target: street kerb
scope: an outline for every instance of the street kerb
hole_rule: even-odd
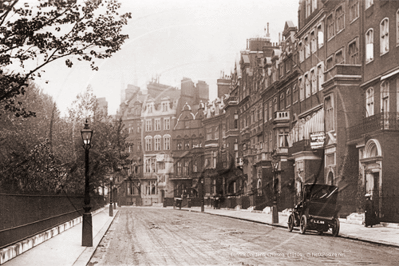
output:
[[[208,212],[201,212],[197,210],[185,209],[181,209],[181,210],[200,213],[205,213],[211,215],[219,216],[222,217],[226,217],[241,220],[250,222],[255,223],[276,227],[287,229],[289,227],[281,224],[276,224],[265,222],[238,217],[233,216],[214,213]],[[352,236],[340,233],[338,236],[343,238],[367,243],[381,245],[391,247],[398,248],[399,246],[398,244],[388,242],[381,240],[372,240],[363,238],[356,236]],[[299,231],[298,227],[293,229],[295,231]]]
[[[97,249],[99,244],[100,244],[106,233],[109,229],[117,215],[119,214],[119,210],[114,210],[114,214],[111,219],[108,219],[107,221],[101,229],[94,238],[93,241],[93,246],[91,247],[87,247],[77,259],[74,263],[73,266],[86,266],[89,262]]]

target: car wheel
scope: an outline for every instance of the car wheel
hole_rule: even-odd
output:
[[[338,218],[334,218],[332,229],[332,235],[335,237],[337,237],[339,233],[340,227],[340,223]]]
[[[288,219],[288,230],[290,233],[293,229],[294,225],[294,218],[293,214],[291,214]]]
[[[307,227],[307,218],[304,214],[301,218],[300,223],[300,232],[301,234],[305,234]]]

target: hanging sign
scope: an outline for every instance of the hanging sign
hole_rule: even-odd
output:
[[[324,148],[325,138],[326,140],[325,132],[313,132],[311,133],[310,134],[310,143],[311,149],[317,149]]]

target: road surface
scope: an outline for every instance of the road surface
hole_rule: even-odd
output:
[[[298,231],[290,232],[284,229],[210,214],[169,209],[146,207],[122,207],[107,233],[104,237],[88,265],[94,266],[109,265],[366,265],[399,265],[399,248],[382,246],[325,235],[321,236],[314,233],[308,233],[301,235]]]

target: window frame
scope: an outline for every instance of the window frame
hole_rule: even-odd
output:
[[[298,43],[299,50],[298,48],[299,54],[298,52],[299,56],[299,62],[302,63],[304,61],[305,57],[305,51],[304,46],[302,40]]]
[[[152,130],[152,119],[146,119],[146,132],[151,132]]]
[[[316,72],[317,68],[313,67],[310,71],[310,75],[308,76],[310,76],[311,88],[311,95],[313,95],[317,93],[318,92],[317,81],[317,76]]]
[[[325,131],[327,132],[334,131],[335,129],[335,118],[334,111],[335,113],[334,102],[334,98],[332,94],[325,96],[324,99],[325,118]],[[327,98],[328,99],[330,99],[331,107],[328,109],[326,105]],[[331,119],[330,123],[327,122],[330,117]],[[328,125],[332,126],[330,127],[332,128],[327,128]]]
[[[309,36],[307,34],[304,38],[305,48],[305,59],[308,59],[310,57],[311,53],[311,49]]]
[[[161,129],[161,120],[160,118],[156,118],[155,120],[154,118],[154,131],[160,131]]]
[[[152,136],[146,136],[145,139],[145,147],[146,151],[152,151]]]
[[[390,94],[389,81],[385,80],[383,80],[380,85],[381,101],[381,103],[380,108],[382,113],[386,113],[390,112],[390,103],[389,105],[390,98]],[[384,110],[384,102],[386,98],[387,100],[387,110]]]
[[[342,48],[340,49],[335,52],[335,57],[334,55],[335,61],[334,65],[341,64],[345,64],[345,57],[344,48]],[[341,62],[337,62],[338,54],[341,54],[342,56],[342,60]]]
[[[332,14],[328,15],[326,19],[327,23],[327,41],[330,41],[335,35],[335,20],[334,13],[330,13]],[[331,21],[328,20],[331,18]]]
[[[380,56],[384,55],[389,52],[389,19],[390,18],[386,17],[382,19],[380,23]],[[387,24],[384,26],[382,25],[386,20]],[[385,46],[386,51],[383,51],[383,49]],[[384,30],[386,30],[385,34],[384,31]],[[386,45],[383,45],[384,44]]]
[[[359,18],[360,14],[359,0],[349,0],[348,7],[349,5],[349,19],[351,23],[355,21],[355,20]],[[356,16],[357,13],[357,16],[353,17],[353,10]]]
[[[360,62],[358,62],[360,60],[359,56],[359,39],[357,36],[356,38],[349,42],[348,45],[348,63],[351,64],[360,64]],[[356,53],[351,54],[351,45],[352,45],[355,44],[356,48]],[[353,62],[353,58],[357,58],[355,60],[356,62]],[[357,56],[352,56],[355,55]]]
[[[364,6],[365,4],[365,10],[367,10],[369,8],[374,5],[374,0],[365,0]]]
[[[372,28],[370,28],[366,31],[365,36],[365,44],[366,48],[365,55],[366,56],[365,60],[366,64],[367,64],[374,61],[374,29]],[[372,56],[370,60],[367,56],[368,54],[368,50],[367,45],[370,44],[372,45],[371,54]]]
[[[285,102],[286,108],[289,108],[291,105],[291,88],[288,88],[286,91],[286,97],[285,95],[286,99],[286,104]]]
[[[325,65],[327,69],[328,70],[332,69],[334,67],[334,63],[333,58],[334,60],[334,55],[330,55],[330,56],[326,58],[326,63]],[[331,63],[331,67],[330,68],[328,63],[331,59],[332,65]]]
[[[317,38],[315,33],[316,31],[316,29],[313,29],[310,34],[311,38],[311,48],[310,46],[311,54],[312,54],[316,53],[318,45],[317,44]]]
[[[161,145],[161,136],[157,135],[158,136],[154,136],[154,151],[160,151],[162,146]]]
[[[164,150],[170,150],[170,147],[171,137],[168,133],[167,135],[164,135],[163,138]]]
[[[345,28],[345,14],[344,5],[339,5],[335,10],[335,19],[337,26],[336,24],[336,29],[337,33],[335,34],[338,34],[344,30]],[[342,13],[340,16],[337,15],[338,11],[341,7]],[[339,28],[340,24],[339,25],[340,21],[342,24],[342,28]],[[342,21],[341,19],[342,17]]]
[[[170,117],[165,117],[164,119],[163,117],[164,125],[164,130],[170,130]]]
[[[311,95],[311,82],[309,76],[309,72],[305,72],[304,76],[305,86],[305,99],[309,98]]]
[[[285,94],[286,93],[282,92],[279,97],[280,99],[280,104],[279,108],[281,112],[282,111],[285,109]]]
[[[324,62],[322,61],[316,66],[317,68],[317,81],[318,91],[324,90],[323,89],[322,85],[324,82]],[[322,73],[319,73],[319,71],[320,69],[321,70],[320,72]]]
[[[297,84],[294,84],[292,92],[292,104],[294,104],[298,102],[299,100],[299,93]]]
[[[318,49],[319,49],[324,46],[324,23],[323,21],[317,25],[317,45]],[[320,32],[323,35],[321,36],[320,37]],[[322,40],[322,42],[319,41]]]
[[[298,78],[299,96],[299,101],[301,102],[305,100],[305,88],[303,78],[304,80],[304,76],[302,76]]]
[[[366,117],[370,117],[374,115],[375,103],[375,98],[374,96],[375,92],[373,87],[369,87],[366,91]]]

